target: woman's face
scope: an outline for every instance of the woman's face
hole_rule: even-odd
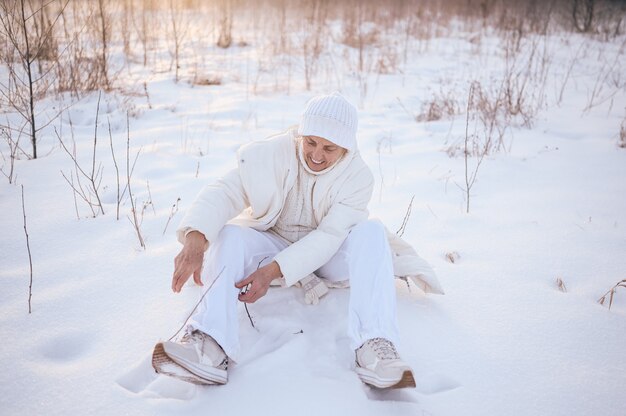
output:
[[[303,154],[307,165],[312,171],[317,172],[321,171],[333,165],[347,150],[323,138],[316,136],[302,136]]]

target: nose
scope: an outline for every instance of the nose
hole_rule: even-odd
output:
[[[311,155],[311,157],[317,161],[322,161],[323,159],[324,153],[322,149],[318,147],[314,149]]]

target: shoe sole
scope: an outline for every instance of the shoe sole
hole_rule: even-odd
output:
[[[369,370],[357,366],[356,371],[362,381],[366,384],[373,387],[381,389],[389,389],[412,388],[416,387],[415,381],[412,373],[409,369],[404,371],[400,380],[390,380],[382,379],[373,372]]]
[[[152,366],[157,373],[179,379],[180,380],[197,385],[207,386],[225,384],[223,383],[218,383],[212,380],[208,380],[193,373],[173,360],[166,354],[162,343],[157,343],[154,348],[152,358]]]

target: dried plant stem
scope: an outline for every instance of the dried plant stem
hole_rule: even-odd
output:
[[[252,327],[258,331],[258,329],[254,324],[253,320],[249,312],[247,303],[244,302],[244,307],[246,311],[247,315],[252,326]],[[259,262],[256,270],[258,270],[263,261],[264,261],[269,257],[267,256],[262,259]],[[247,290],[247,286],[243,289],[246,290]]]
[[[405,231],[407,223],[411,213],[412,205],[415,196],[413,195],[407,208],[407,210],[401,226],[396,232],[396,234],[400,237],[402,237]]]
[[[178,206],[181,199],[177,197],[177,201],[172,205],[170,214],[166,223],[163,233],[164,236],[171,220],[178,210]]]
[[[478,156],[478,159],[473,171],[470,174],[469,165],[470,150],[468,149],[469,139],[469,125],[470,111],[472,107],[474,93],[476,82],[473,82],[470,87],[468,98],[466,120],[466,124],[464,144],[465,181],[466,207],[466,213],[469,213],[470,207],[470,192],[476,180],[478,171],[481,164],[490,147],[491,135],[489,133],[489,137],[483,148]]]
[[[120,181],[119,168],[116,159],[114,150],[111,130],[110,119],[108,119],[108,127],[110,143],[111,152],[116,174],[117,195],[116,198],[116,220],[119,220],[120,205],[121,201],[120,188]]]
[[[99,109],[101,97],[101,91],[98,96],[95,123],[94,138],[94,142],[92,158],[92,167],[91,174],[89,177],[96,198],[101,212],[104,215],[103,207],[98,193],[99,182],[97,186],[95,182],[98,175],[96,172],[96,166],[95,168],[96,159],[97,137],[98,123],[99,113]],[[97,171],[101,172],[100,167]]]
[[[21,185],[21,197],[23,213],[23,218],[24,230],[26,238],[26,242],[29,260],[30,279],[29,282],[29,294],[28,301],[29,315],[32,311],[31,303],[32,295],[33,271],[32,262],[32,257],[29,242],[29,236],[27,230],[25,209],[24,194],[24,187],[25,186]]]
[[[226,267],[224,266],[216,277],[206,290],[189,314],[184,320],[182,326],[167,340],[170,341],[184,328],[185,324],[195,311],[215,282],[220,276]]]
[[[614,295],[618,287],[621,287],[626,288],[626,279],[623,279],[617,283],[602,296],[597,302],[602,305],[604,305],[607,296],[609,296],[609,303],[608,308],[610,311],[613,301]]]
[[[127,183],[127,187],[131,204],[131,209],[132,217],[131,222],[133,225],[137,235],[140,244],[143,249],[145,249],[145,243],[140,230],[140,224],[138,220],[137,215],[136,207],[134,198],[132,194],[131,183],[130,152],[130,140],[129,115],[127,111],[127,138],[126,161]]]

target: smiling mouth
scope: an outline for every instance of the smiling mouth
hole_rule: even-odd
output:
[[[324,163],[324,161],[318,161],[312,158],[309,159],[315,164],[318,164],[319,165]]]

